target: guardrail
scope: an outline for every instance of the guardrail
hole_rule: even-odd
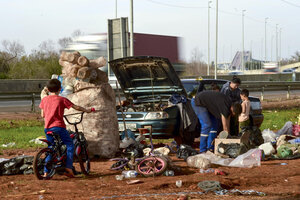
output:
[[[249,90],[251,92],[261,92],[261,100],[264,100],[264,92],[267,91],[286,91],[287,99],[290,99],[290,94],[292,90],[300,90],[300,81],[294,82],[283,82],[261,81],[257,82],[253,81],[244,81],[241,86],[241,88],[245,88]],[[42,87],[39,91],[39,89],[33,92],[26,92],[22,91],[18,92],[15,91],[10,93],[1,93],[0,96],[0,101],[10,101],[27,100],[31,100],[31,111],[35,112],[35,102],[40,99],[40,94]],[[116,86],[115,81],[110,81],[110,83],[113,89],[117,92],[116,90]],[[121,89],[119,89],[122,96],[123,96]]]

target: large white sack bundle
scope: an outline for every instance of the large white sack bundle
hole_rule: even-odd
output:
[[[109,158],[114,157],[115,153],[118,151],[120,142],[119,139],[118,122],[116,113],[115,100],[115,94],[109,83],[104,83],[98,86],[86,82],[78,81],[74,87],[75,93],[68,95],[67,98],[75,104],[81,106],[85,108],[89,108],[94,107],[96,112],[84,114],[82,123],[78,125],[79,131],[83,132],[87,140],[88,144],[88,150],[91,157],[95,155],[105,158]],[[73,113],[78,111],[71,109],[65,111],[65,114]],[[68,118],[72,121],[79,117],[75,115]],[[68,129],[74,130],[73,126],[66,123]]]

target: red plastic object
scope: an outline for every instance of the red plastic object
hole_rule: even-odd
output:
[[[216,168],[214,172],[215,174],[216,175],[227,175],[225,172],[217,169]]]
[[[300,137],[300,125],[296,124],[297,125],[293,125],[293,135],[298,137],[299,135]]]
[[[95,112],[95,108],[91,108],[91,112]]]

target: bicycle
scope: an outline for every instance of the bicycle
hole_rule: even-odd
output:
[[[135,155],[130,155],[126,157],[126,156],[122,158],[114,158],[109,161],[115,161],[117,162],[113,164],[110,169],[113,170],[134,169],[138,172],[137,173],[142,175],[146,177],[162,175],[166,170],[167,168],[167,163],[166,159],[161,156],[160,156],[153,154],[153,151],[152,132],[150,128],[150,132],[149,137],[150,135],[151,150],[149,154],[149,156],[145,156],[141,158],[135,158]],[[144,131],[149,131],[149,129],[144,129]]]
[[[48,144],[48,147],[40,150],[35,156],[33,162],[33,168],[36,178],[40,180],[51,179],[56,173],[61,174],[65,171],[65,167],[67,155],[66,147],[61,140],[58,134],[50,131],[46,134],[54,138],[54,144],[51,144],[48,140],[44,139],[39,139]],[[71,125],[74,125],[75,129],[75,132],[71,132],[70,136],[73,141],[74,147],[74,160],[78,160],[81,170],[82,174],[88,175],[90,171],[90,160],[88,155],[87,146],[87,142],[85,138],[83,133],[78,131],[77,125],[82,122],[84,112],[80,113],[75,113],[67,115],[64,115],[65,120]],[[81,116],[79,121],[71,123],[66,116],[76,115],[80,114]],[[47,168],[49,172],[47,176],[48,177],[44,177],[44,169]],[[73,168],[74,175],[76,172],[74,166]],[[46,162],[46,158],[51,159]]]

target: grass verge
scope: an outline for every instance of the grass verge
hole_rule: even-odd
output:
[[[33,147],[37,147],[42,146],[32,143],[28,142],[31,140],[44,135],[43,128],[43,122],[36,120],[0,120],[0,149],[24,149]],[[262,132],[265,129],[278,130],[283,127],[283,126],[287,121],[291,121],[294,123],[298,121],[297,117],[300,113],[299,109],[291,109],[287,110],[269,110],[263,111],[264,117],[264,121],[261,127]],[[174,139],[163,140],[162,138],[153,140],[155,144],[160,143],[167,143],[172,141]],[[17,145],[8,148],[6,147],[2,147],[2,144],[7,144],[13,142]]]

